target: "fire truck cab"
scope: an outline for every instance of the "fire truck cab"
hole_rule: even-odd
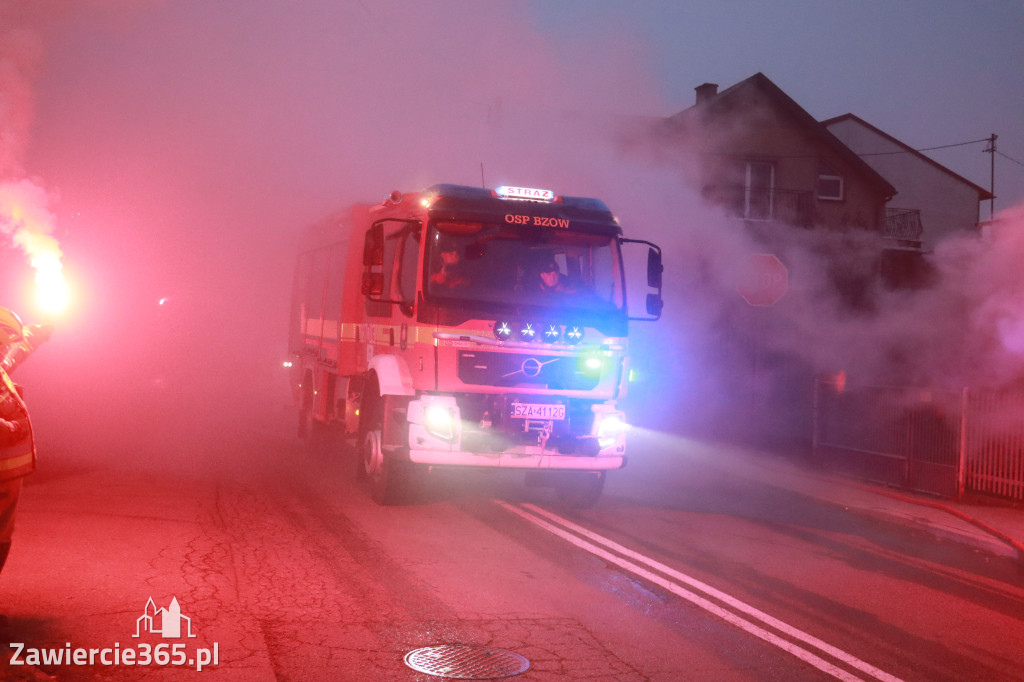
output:
[[[661,250],[651,242],[624,238],[618,221],[600,200],[556,195],[552,190],[516,187],[486,189],[454,185],[437,185],[415,194],[394,192],[381,203],[340,212],[312,227],[295,271],[289,346],[301,437],[329,427],[354,439],[355,468],[368,482],[373,498],[384,505],[402,501],[420,470],[437,466],[517,469],[540,473],[570,506],[587,506],[598,500],[608,470],[622,468],[626,461],[626,417],[617,407],[629,379],[627,340],[629,319],[658,319],[661,309]],[[647,316],[628,317],[623,249],[626,244],[647,246]]]

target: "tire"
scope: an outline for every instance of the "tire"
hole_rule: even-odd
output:
[[[602,494],[606,476],[606,471],[592,471],[594,472],[568,473],[561,476],[555,486],[556,495],[561,505],[574,509],[584,509],[592,507],[596,504]]]
[[[407,467],[386,452],[383,444],[384,420],[391,410],[393,399],[389,396],[378,396],[376,384],[367,386],[368,390],[366,396],[371,398],[362,403],[358,443],[357,474],[366,480],[372,499],[380,505],[398,505],[406,501],[409,487]]]

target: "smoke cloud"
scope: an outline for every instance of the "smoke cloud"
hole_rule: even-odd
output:
[[[0,3],[0,92],[4,96],[0,103],[0,178],[20,175],[23,171],[24,154],[32,121],[34,101],[32,83],[43,52],[40,36],[35,28],[47,8],[47,2],[32,3],[24,1],[10,2]]]
[[[835,292],[836,279],[868,268],[880,245],[875,237],[850,231],[843,238],[783,226],[774,245],[790,271],[790,292],[772,309],[752,309],[735,293],[748,255],[765,247],[700,199],[687,151],[636,144],[637,132],[666,112],[638,35],[629,25],[589,26],[585,35],[553,36],[539,31],[525,6],[517,2],[308,2],[40,3],[0,1],[0,26],[23,26],[27,20],[35,35],[8,30],[0,38],[0,92],[13,103],[0,110],[0,176],[31,195],[28,171],[59,191],[60,202],[47,204],[62,226],[61,245],[76,285],[74,312],[25,370],[39,431],[57,457],[74,459],[80,445],[133,465],[143,460],[200,464],[240,450],[224,441],[230,434],[290,434],[288,385],[282,368],[294,252],[302,227],[352,202],[377,201],[392,190],[413,191],[439,182],[550,187],[560,193],[603,198],[632,236],[658,242],[665,248],[666,306],[662,322],[634,325],[638,380],[628,401],[639,422],[676,429],[731,425],[756,400],[779,392],[809,395],[808,385],[789,385],[796,364],[805,375],[840,371],[871,381],[991,381],[1020,375],[1024,330],[1019,313],[1024,295],[1012,277],[1010,251],[1023,249],[1007,229],[994,232],[990,243],[958,239],[933,254],[938,283],[929,290],[895,293],[867,286],[864,306],[853,309]]]
[[[60,311],[66,302],[67,294],[63,279],[60,245],[53,235],[57,221],[49,208],[50,199],[40,183],[27,177],[24,164],[33,119],[34,105],[33,81],[37,74],[44,50],[38,27],[56,15],[66,3],[44,2],[19,1],[0,4],[0,232],[8,238],[10,244],[22,250],[35,274],[37,310],[48,312]],[[5,304],[18,308],[15,301],[9,300]]]

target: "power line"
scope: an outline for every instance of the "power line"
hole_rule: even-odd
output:
[[[992,138],[986,137],[981,139],[964,142],[917,149],[911,148],[897,151],[866,153],[856,152],[851,149],[856,156],[861,157],[871,156],[892,155],[922,152],[963,146],[985,142],[990,142]],[[792,159],[819,158],[819,155],[813,154],[800,154],[796,155],[773,155],[772,158],[779,159]],[[725,152],[714,152],[715,155],[724,156],[735,156],[735,153]],[[1002,156],[1006,156],[1000,152],[996,152]],[[1013,159],[1009,159],[1017,163],[1021,163]]]
[[[1024,167],[1024,163],[1021,162],[997,150],[995,153],[1004,158],[1020,166]]]
[[[921,152],[963,146],[985,142],[989,142],[991,138],[983,138],[977,140],[925,148],[885,152],[869,153],[857,153],[858,156],[870,156],[889,155],[902,154],[914,152]]]

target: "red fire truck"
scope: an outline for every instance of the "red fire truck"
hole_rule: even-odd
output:
[[[379,205],[354,207],[313,225],[296,267],[289,346],[302,438],[330,429],[354,439],[355,466],[379,504],[401,502],[421,471],[433,467],[517,468],[554,487],[564,502],[577,507],[593,504],[600,496],[607,471],[625,466],[625,417],[616,405],[628,382],[627,330],[629,319],[657,320],[662,309],[661,249],[648,241],[624,238],[620,225],[603,201],[559,195],[550,190],[516,187],[489,189],[443,184],[415,193],[394,192]],[[648,248],[646,317],[628,316],[623,249]]]

